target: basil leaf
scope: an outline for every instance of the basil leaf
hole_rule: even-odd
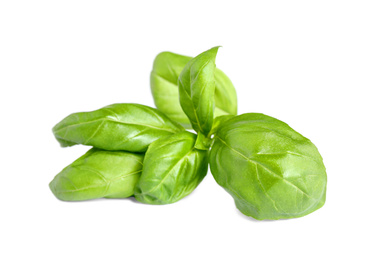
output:
[[[216,68],[214,73],[215,85],[215,106],[214,117],[225,115],[237,115],[237,94],[235,89],[231,81],[224,72]]]
[[[92,148],[84,155],[62,170],[51,182],[49,186],[54,195],[60,200],[71,201],[87,200],[99,198],[125,198],[133,195],[135,186],[140,176],[142,168],[143,155],[120,151],[106,151],[95,148]]]
[[[199,131],[194,147],[199,150],[209,150],[213,141],[211,138],[206,136],[200,132]]]
[[[191,58],[186,56],[179,55],[168,52],[163,52],[158,54],[154,61],[150,79],[151,90],[155,105],[157,108],[168,116],[173,120],[179,123],[184,127],[191,128],[191,125],[188,118],[184,113],[179,102],[179,92],[177,83],[179,75],[185,66]]]
[[[167,204],[175,202],[190,194],[200,183],[207,173],[208,165],[208,151],[194,149],[194,145],[196,141],[196,135],[192,133],[185,131],[158,140],[152,143],[145,155],[144,162],[143,172],[135,190],[135,197],[138,201],[149,204]]]
[[[155,104],[158,109],[163,112],[173,120],[179,123],[186,128],[191,128],[191,124],[188,118],[183,111],[180,105],[179,101],[178,78],[183,69],[192,58],[192,57],[185,56],[169,52],[162,52],[155,58],[150,78],[151,89]],[[214,75],[216,88],[214,96],[215,104],[214,117],[230,114],[235,115],[237,114],[237,97],[235,89],[230,79],[220,70],[216,67]]]
[[[212,128],[209,134],[209,136],[213,135],[217,134],[216,133],[223,123],[229,119],[235,117],[232,115],[225,115],[214,118],[214,122]]]
[[[193,129],[197,132],[201,132],[206,135],[210,132],[213,123],[214,115],[214,101],[215,83],[214,76],[216,55],[219,47],[215,47],[203,53],[189,61],[179,76],[178,81],[180,103],[183,110],[191,122]]]
[[[216,135],[214,143],[210,152],[210,169],[217,183],[232,195],[239,210],[246,215],[258,219],[281,219],[301,217],[321,208],[325,203],[327,177],[322,158],[317,149],[309,140],[298,133],[283,122],[262,114],[250,113],[234,117],[223,123]]]
[[[63,147],[70,146],[77,144],[89,145],[106,150],[124,150],[134,152],[145,152],[149,144],[158,139],[184,130],[183,127],[169,119],[166,115],[156,109],[147,106],[136,104],[122,104],[115,104],[90,112],[83,112],[71,114],[60,122],[53,128],[53,132],[56,138]]]

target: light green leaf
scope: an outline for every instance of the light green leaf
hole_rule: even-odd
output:
[[[281,219],[301,217],[321,208],[325,202],[327,177],[322,158],[317,149],[309,140],[298,133],[281,121],[262,114],[250,113],[237,116],[224,122],[216,134],[214,143],[210,152],[210,169],[216,181],[220,185],[233,196],[237,207],[244,214],[257,219]]]
[[[196,149],[203,150],[209,150],[213,141],[212,138],[206,136],[200,132],[199,132],[194,146]]]
[[[77,144],[90,145],[101,149],[110,150],[124,150],[134,152],[145,152],[149,144],[158,139],[184,130],[182,126],[174,122],[161,112],[156,109],[147,106],[136,104],[126,104],[123,103],[107,106],[95,111],[75,113],[70,115],[57,124],[52,130],[56,138],[63,147],[70,146]]]
[[[215,135],[216,133],[224,122],[234,117],[233,115],[222,115],[224,116],[219,116],[214,119],[214,122],[211,130],[209,134],[209,136]]]
[[[179,99],[178,78],[183,69],[192,58],[187,56],[180,55],[169,52],[163,52],[158,54],[154,61],[150,79],[152,93],[156,107],[173,120],[181,124],[187,128],[191,128],[191,124],[188,118],[183,111],[180,105]],[[229,78],[220,70],[217,67],[214,74],[215,82],[215,95],[214,93],[215,104],[214,117],[228,114],[237,115],[237,98],[235,89]]]
[[[192,133],[185,131],[158,140],[152,143],[145,155],[143,171],[142,175],[137,185],[135,192],[135,196],[138,201],[149,204],[166,204],[173,203],[183,198],[192,192],[199,184],[206,175],[208,167],[208,151],[194,149],[194,145],[196,141],[196,135]]]
[[[71,201],[87,200],[99,198],[125,198],[133,195],[135,186],[138,180],[142,170],[143,155],[121,151],[106,151],[95,148],[92,148],[84,155],[62,170],[51,182],[49,186],[54,195],[60,200]]]

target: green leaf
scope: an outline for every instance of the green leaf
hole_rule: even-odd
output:
[[[218,130],[222,125],[224,122],[234,117],[233,115],[225,115],[214,118],[214,122],[212,128],[208,136],[215,135]]]
[[[205,135],[200,132],[199,132],[194,146],[196,149],[203,150],[209,150],[210,147],[212,143],[212,139],[210,137],[206,137]]]
[[[180,105],[179,101],[178,78],[183,69],[190,59],[192,58],[168,52],[163,52],[158,54],[154,61],[150,79],[151,91],[156,107],[170,118],[187,128],[192,128],[188,118],[184,113]]]
[[[215,85],[215,106],[214,117],[225,115],[237,115],[237,96],[236,91],[231,81],[224,72],[216,68],[214,73]]]
[[[192,58],[187,56],[180,55],[169,52],[163,52],[158,54],[154,61],[150,79],[152,93],[156,107],[173,120],[181,124],[186,128],[191,128],[191,124],[188,118],[183,111],[180,105],[179,99],[178,78],[183,69]],[[214,75],[216,88],[214,96],[215,104],[214,117],[230,114],[235,115],[237,114],[237,97],[235,89],[230,79],[220,70],[216,67]]]
[[[166,115],[156,109],[147,106],[136,104],[121,104],[115,104],[90,112],[83,112],[71,114],[60,122],[53,128],[53,132],[56,138],[63,147],[70,146],[77,144],[90,145],[101,149],[110,150],[124,150],[134,152],[145,152],[149,144],[158,139],[184,130],[183,127],[169,119]]]
[[[135,190],[135,197],[138,201],[149,204],[166,204],[173,203],[183,198],[192,192],[200,183],[207,173],[208,165],[208,151],[194,149],[194,145],[196,141],[196,135],[192,133],[185,131],[158,140],[152,143],[145,155],[143,172]]]
[[[215,59],[219,47],[215,47],[203,53],[189,61],[179,76],[178,82],[180,103],[183,110],[191,122],[193,128],[197,133],[201,132],[206,135],[210,132],[213,123],[215,102],[214,103],[215,83],[214,75],[215,67]]]
[[[84,155],[62,170],[51,182],[49,186],[54,195],[60,200],[71,201],[87,200],[99,198],[125,198],[133,195],[135,186],[141,174],[142,168],[143,155],[121,151],[106,151],[95,148],[92,148]]]
[[[322,158],[317,149],[309,140],[298,133],[283,122],[262,114],[250,113],[234,117],[223,124],[216,134],[214,143],[210,152],[210,169],[217,183],[232,195],[239,210],[246,215],[258,219],[283,219],[300,217],[308,214],[322,207],[325,201],[327,177]]]

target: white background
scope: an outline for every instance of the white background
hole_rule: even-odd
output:
[[[348,259],[353,256],[362,259],[384,259],[384,204],[385,160],[384,123],[385,49],[385,1],[292,1],[69,1],[0,1],[0,47],[1,165],[0,212],[1,259],[225,259]],[[218,51],[217,64],[232,80],[238,92],[239,113],[261,112],[284,121],[316,144],[324,159],[328,175],[327,201],[323,208],[303,218],[280,221],[256,221],[238,212],[230,195],[216,184],[210,173],[190,196],[172,205],[156,206],[139,204],[132,199],[94,201],[70,203],[57,200],[48,188],[48,183],[63,168],[85,152],[89,147],[60,148],[51,131],[54,125],[70,113],[93,110],[117,102],[139,103],[154,106],[148,82],[154,56],[163,50],[194,56],[216,45],[224,46]]]

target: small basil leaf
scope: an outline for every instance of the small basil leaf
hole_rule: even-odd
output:
[[[262,114],[250,113],[234,117],[223,124],[216,134],[214,143],[210,152],[210,169],[217,183],[232,195],[239,210],[246,215],[258,219],[283,219],[300,217],[308,214],[322,207],[325,201],[327,178],[325,167],[322,158],[317,149],[309,140],[298,133],[283,122]]]
[[[200,132],[199,131],[194,147],[199,150],[209,150],[210,147],[212,143],[212,139],[210,137],[206,137],[205,135]]]
[[[166,204],[173,203],[183,198],[191,193],[199,184],[206,175],[208,167],[208,151],[194,149],[194,145],[196,141],[196,135],[192,133],[185,131],[158,140],[152,143],[145,155],[143,165],[143,172],[135,190],[135,197],[138,201],[149,204]]]
[[[179,123],[186,128],[191,128],[191,124],[188,118],[183,111],[180,105],[179,101],[178,78],[183,69],[192,58],[192,57],[185,56],[169,52],[162,52],[155,58],[150,78],[151,89],[155,104],[157,108],[173,120]],[[215,104],[214,117],[228,114],[237,115],[237,97],[235,89],[230,79],[220,70],[217,67],[214,74],[215,82]]]
[[[215,135],[218,130],[225,121],[230,120],[228,119],[235,117],[232,115],[225,115],[214,118],[214,122],[212,128],[208,136]]]
[[[108,151],[92,148],[84,155],[62,170],[51,182],[49,186],[54,195],[60,200],[71,201],[87,200],[99,198],[125,198],[133,195],[135,185],[139,179],[142,168],[143,155],[128,152],[118,151]]]
[[[179,76],[178,82],[180,103],[183,110],[191,122],[193,129],[197,132],[201,132],[206,135],[210,132],[213,123],[215,100],[214,102],[215,84],[214,74],[215,68],[215,59],[219,47],[215,47],[203,53],[189,61]]]
[[[124,150],[134,152],[144,152],[150,143],[158,139],[184,130],[183,127],[169,119],[166,115],[156,109],[147,106],[136,104],[125,104],[115,104],[90,112],[83,112],[71,114],[56,125],[53,129],[54,134],[56,138],[63,147],[70,146],[77,144],[90,145],[101,149],[110,150]]]

